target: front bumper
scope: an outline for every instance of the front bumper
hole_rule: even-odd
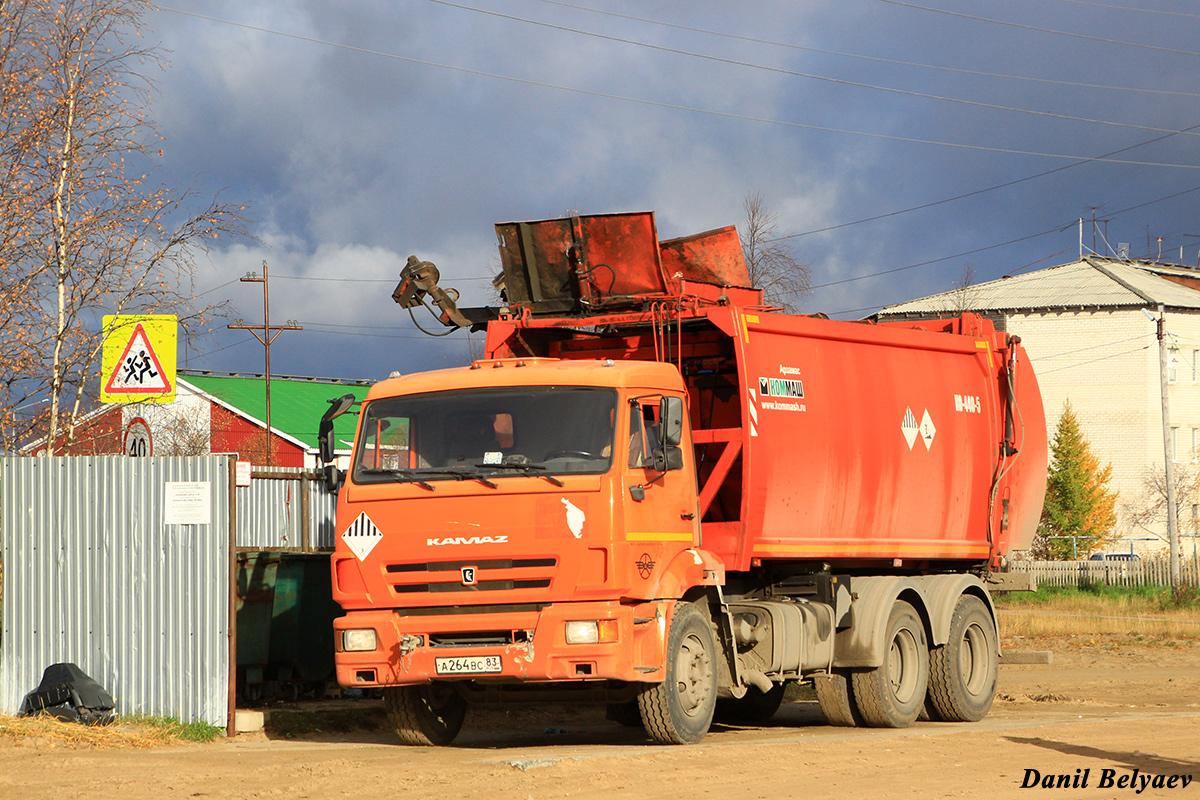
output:
[[[664,675],[663,667],[669,602],[651,602],[629,605],[610,602],[574,602],[549,605],[537,610],[472,613],[406,615],[393,610],[353,610],[334,621],[336,670],[339,683],[347,688],[417,684],[437,680],[469,680],[491,682],[551,682],[597,680],[618,680],[632,682],[662,682]],[[568,620],[616,620],[616,641],[582,644],[567,644],[565,631]],[[344,652],[342,631],[368,628],[376,630],[376,650]],[[499,657],[499,671],[447,672],[451,665],[495,669],[495,660],[486,657]]]

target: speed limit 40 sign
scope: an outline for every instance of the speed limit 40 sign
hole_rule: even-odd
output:
[[[126,427],[124,436],[123,451],[127,456],[146,457],[153,455],[153,448],[150,427],[142,417],[133,417]]]

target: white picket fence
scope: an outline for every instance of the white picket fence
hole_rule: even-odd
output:
[[[1131,587],[1149,585],[1170,586],[1169,560],[1165,558],[1150,558],[1133,561],[1016,561],[1009,564],[1009,571],[1033,574],[1038,585],[1069,586],[1079,586],[1087,584],[1100,584]],[[1180,586],[1200,587],[1200,562],[1189,558],[1181,561]]]

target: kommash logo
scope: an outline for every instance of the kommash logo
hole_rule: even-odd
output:
[[[798,380],[775,378],[759,378],[759,391],[762,396],[795,398],[804,399],[803,381]]]
[[[508,543],[508,535],[497,535],[495,536],[446,537],[442,538],[427,538],[427,546],[458,545],[491,544]]]
[[[803,381],[799,379],[800,372],[799,368],[780,365],[779,370],[781,375],[792,375],[797,377],[758,377],[758,394],[761,401],[761,407],[766,410],[805,411],[806,407],[804,403],[793,402],[805,398]]]

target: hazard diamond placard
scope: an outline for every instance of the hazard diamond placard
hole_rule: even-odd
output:
[[[110,315],[103,318],[104,332],[100,401],[106,403],[150,402],[161,403],[173,402],[175,398],[176,351],[177,343],[177,318],[173,315]]]

